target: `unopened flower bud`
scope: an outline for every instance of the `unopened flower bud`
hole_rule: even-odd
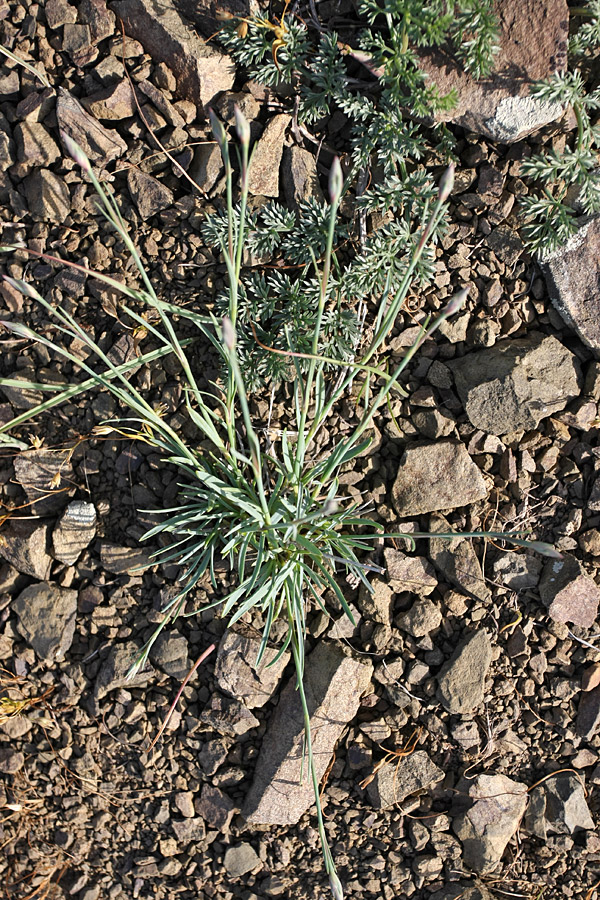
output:
[[[331,203],[334,204],[338,203],[340,199],[343,187],[343,176],[339,158],[336,156],[333,161],[330,172],[329,179],[329,192]]]
[[[65,132],[61,131],[61,138],[69,154],[84,172],[91,172],[91,163],[81,147]]]
[[[469,291],[469,288],[465,287],[456,293],[450,300],[443,311],[446,316],[451,316],[458,312],[464,305],[467,299]]]
[[[225,346],[230,352],[234,350],[236,345],[236,335],[235,330],[231,321],[226,315],[222,320],[222,335]]]
[[[335,900],[344,900],[343,888],[339,879],[337,875],[334,872],[329,874],[329,884],[332,896]]]
[[[454,163],[451,162],[443,174],[439,184],[438,195],[439,199],[443,202],[446,202],[452,192],[454,184],[454,179],[455,167]]]
[[[227,142],[227,136],[223,125],[218,117],[213,110],[209,107],[208,112],[211,129],[216,140],[220,147],[223,147]]]
[[[234,111],[236,132],[241,143],[246,146],[249,146],[250,142],[250,126],[246,118],[237,105],[234,105]]]

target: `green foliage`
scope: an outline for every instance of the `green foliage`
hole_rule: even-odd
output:
[[[534,85],[531,94],[541,101],[573,107],[577,122],[577,132],[572,146],[560,152],[552,150],[537,154],[522,162],[522,173],[544,186],[541,195],[528,196],[522,203],[522,210],[526,223],[522,231],[530,248],[543,256],[563,245],[576,230],[578,213],[589,215],[600,212],[600,170],[598,166],[598,150],[600,146],[600,128],[591,124],[590,114],[600,107],[600,90],[586,93],[585,81],[580,70],[556,73],[548,80]],[[576,195],[570,203],[567,199],[568,193],[576,188]]]
[[[570,16],[574,17],[578,15],[585,17],[585,21],[569,39],[569,55],[575,58],[581,58],[585,57],[589,54],[595,52],[600,45],[600,0],[590,0],[586,7],[578,9],[570,9]]]

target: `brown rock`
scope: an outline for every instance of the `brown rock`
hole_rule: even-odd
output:
[[[49,166],[61,156],[60,149],[49,133],[43,125],[33,121],[31,122],[20,122],[15,127],[14,132],[17,148],[18,161],[28,166]]]
[[[122,547],[105,541],[101,543],[100,556],[102,565],[105,570],[114,574],[133,574],[138,575],[143,571],[151,566],[152,562],[147,553],[135,548]]]
[[[98,119],[111,120],[120,120],[135,115],[136,107],[132,90],[128,81],[123,80],[99,91],[85,98],[82,102],[87,110]]]
[[[384,809],[391,807],[401,802],[411,795],[428,789],[445,778],[443,770],[436,766],[424,750],[417,750],[404,759],[400,760],[398,766],[393,762],[379,770],[372,782],[367,787],[369,797],[374,807]]]
[[[77,607],[77,592],[73,590],[65,590],[47,582],[43,582],[26,587],[13,602],[12,607],[18,617],[18,627],[20,632],[41,659],[53,661],[63,659],[73,640]]]
[[[318,176],[315,156],[307,150],[297,146],[284,149],[282,173],[283,187],[287,203],[295,209],[301,201],[313,198],[320,202],[324,199]]]
[[[68,498],[68,491],[64,490],[71,485],[74,474],[68,451],[55,451],[43,449],[21,452],[14,460],[15,479],[23,489],[31,506],[30,511],[38,515],[56,512],[64,508]]]
[[[410,556],[392,548],[384,548],[384,557],[388,578],[393,588],[398,591],[408,591],[423,596],[429,596],[437,586],[438,582],[432,565],[426,558]]]
[[[53,559],[48,553],[49,535],[49,530],[48,526],[38,524],[35,520],[10,520],[3,527],[0,537],[0,555],[18,571],[25,575],[44,581],[49,577]]]
[[[47,221],[62,224],[71,211],[71,204],[69,190],[64,180],[48,169],[37,169],[23,181],[30,214],[35,221]]]
[[[586,740],[590,740],[600,731],[600,685],[592,690],[582,693],[579,703],[576,727],[577,734]]]
[[[130,168],[127,177],[128,188],[142,218],[146,220],[172,205],[174,198],[173,192],[165,185],[157,179],[135,168]]]
[[[562,247],[540,259],[540,265],[544,274],[552,302],[567,324],[574,329],[584,343],[596,352],[600,351],[600,216],[595,216],[591,220],[583,221],[575,235]]]
[[[279,170],[282,157],[285,132],[291,121],[291,117],[283,113],[272,118],[268,123],[261,137],[255,145],[249,171],[249,190],[251,194],[277,198],[279,194]]]
[[[453,89],[457,91],[458,101],[453,110],[438,115],[438,119],[452,122],[495,141],[511,144],[561,116],[563,111],[559,104],[542,103],[529,96],[530,84],[566,68],[569,15],[566,0],[496,0],[494,7],[500,26],[500,51],[497,56],[490,76],[478,82],[466,73],[462,64],[439,49],[420,53],[421,66],[443,95]]]
[[[463,845],[463,860],[468,867],[481,874],[493,871],[499,862],[510,839],[516,833],[526,808],[528,800],[527,786],[502,775],[480,775],[473,781],[463,780],[458,783],[459,796],[456,804],[458,815],[454,816],[452,826]],[[465,793],[472,803],[465,798]]]
[[[96,512],[93,504],[83,501],[73,501],[68,506],[53,532],[52,538],[55,558],[67,565],[74,565],[80,555],[93,539],[96,532]]]
[[[278,652],[275,648],[266,647],[260,666],[256,669],[256,661],[261,641],[261,634],[239,623],[234,629],[228,629],[221,640],[215,665],[215,675],[219,688],[242,702],[249,709],[265,706],[275,690],[285,667],[289,660],[289,652],[284,653],[275,664],[274,661]]]
[[[595,663],[585,669],[582,679],[581,688],[583,692],[588,692],[593,690],[600,685],[600,663]]]
[[[110,5],[124,24],[126,34],[140,41],[155,62],[165,62],[176,77],[178,93],[201,108],[209,104],[216,95],[231,88],[235,77],[235,70],[230,58],[215,49],[214,45],[201,40],[180,14],[171,0],[120,0]]]
[[[545,605],[551,618],[558,622],[565,623],[569,622],[585,628],[592,627],[597,617],[600,600],[600,589],[595,582],[585,571],[578,559],[566,554],[562,560],[550,560],[546,563],[539,586],[540,596]]]
[[[125,142],[116,131],[107,129],[83,109],[82,105],[66,90],[59,88],[56,110],[57,119],[61,135],[64,133],[78,144],[92,163],[102,167],[106,166],[109,162],[118,158],[128,150]]]
[[[485,498],[488,492],[483,477],[462,443],[448,440],[427,444],[412,444],[407,447],[401,460],[398,474],[392,489],[392,497],[395,508],[400,517],[408,517],[433,511],[458,508]]]
[[[304,728],[302,709],[294,675],[284,689],[264,736],[253,782],[244,805],[243,814],[249,822],[263,824],[295,824],[315,800],[310,775],[300,779],[302,769]],[[312,726],[313,750],[317,779],[321,779],[331,759],[334,747],[346,723],[355,716],[361,696],[368,687],[373,669],[371,662],[351,657],[339,644],[319,643],[306,661],[304,683]]]

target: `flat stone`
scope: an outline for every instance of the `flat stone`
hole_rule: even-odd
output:
[[[359,603],[361,614],[367,619],[385,625],[390,626],[392,621],[393,597],[394,593],[390,585],[378,578],[374,578],[371,582],[371,590],[369,590],[363,585],[360,586],[359,598]]]
[[[202,723],[221,734],[231,737],[237,737],[243,735],[260,724],[258,720],[241,702],[215,694],[211,699],[210,705],[204,709],[199,718]]]
[[[566,323],[577,333],[581,340],[598,355],[600,348],[600,216],[596,215],[590,219],[581,220],[578,229],[565,245],[555,251],[540,258],[539,262],[547,284],[549,294],[553,304]]]
[[[367,787],[367,792],[373,806],[377,808],[386,809],[403,802],[406,798],[418,792],[430,789],[434,785],[443,780],[445,772],[432,762],[428,754],[422,750],[417,750],[398,762],[394,761],[379,770],[374,779]]]
[[[129,192],[142,218],[146,220],[172,205],[174,200],[174,194],[169,188],[157,179],[133,167],[128,170],[127,180]]]
[[[0,747],[0,773],[8,775],[13,775],[22,769],[25,763],[25,757],[22,752],[10,747]]]
[[[464,445],[457,441],[444,440],[433,443],[409,445],[402,456],[397,476],[392,489],[392,497],[395,509],[400,517],[408,517],[438,510],[455,509],[484,499],[487,495],[487,488],[481,472],[471,459]]]
[[[389,582],[395,591],[408,591],[423,596],[429,596],[437,586],[438,581],[435,575],[435,571],[429,560],[423,557],[410,556],[387,546],[384,550],[384,558]]]
[[[229,90],[233,85],[236,70],[229,57],[215,48],[214,43],[203,41],[181,15],[172,0],[119,0],[110,6],[123,22],[127,35],[139,41],[155,63],[163,62],[171,69],[177,81],[177,93],[200,108],[208,106],[218,94]]]
[[[77,9],[65,0],[47,0],[44,9],[47,23],[50,29],[62,28],[65,24],[75,23],[77,19]]]
[[[579,702],[576,726],[576,733],[586,740],[591,740],[600,730],[600,685],[592,690],[581,693]]]
[[[122,574],[139,575],[153,564],[147,553],[138,549],[118,546],[109,542],[103,541],[100,548],[100,557],[103,568],[107,571],[118,575]]]
[[[218,788],[206,782],[203,786],[200,798],[196,805],[196,810],[210,828],[223,832],[227,832],[235,809],[234,805],[228,796]]]
[[[83,501],[71,501],[52,533],[54,557],[67,565],[74,565],[83,551],[87,548],[95,536],[96,532],[96,511],[93,504]]]
[[[208,144],[202,144],[195,148],[193,160],[190,169],[190,175],[196,183],[199,189],[204,192],[209,192],[216,184],[223,170],[223,162],[219,146],[213,143]]]
[[[485,681],[492,659],[492,647],[486,631],[480,630],[465,639],[456,650],[451,658],[443,667],[438,677],[438,695],[442,704],[447,711],[453,714],[464,714],[471,713],[483,703]]]
[[[128,673],[140,654],[141,649],[134,641],[128,641],[121,644],[113,645],[106,659],[99,670],[94,687],[94,700],[99,700],[115,689],[141,687],[146,685],[154,673],[148,664],[132,678],[128,678]]]
[[[582,830],[590,830],[595,828],[585,797],[583,786],[576,774],[564,772],[548,779],[530,792],[530,800],[523,824],[524,830],[543,840],[547,839],[549,833],[572,834]]]
[[[249,822],[256,824],[296,824],[314,801],[312,783],[304,768],[304,777],[301,782],[304,730],[303,714],[294,674],[284,689],[264,736],[252,784],[245,801],[242,813]],[[347,723],[354,718],[360,703],[360,698],[370,683],[373,667],[371,661],[353,658],[340,644],[321,642],[306,659],[304,683],[312,728],[313,750],[317,779],[321,779],[331,759],[335,745]]]
[[[23,382],[23,387],[16,385],[2,385],[1,390],[12,406],[16,409],[31,409],[43,401],[43,392],[26,387],[26,383],[37,380],[34,370],[28,370],[24,371],[20,370],[10,375],[12,381]],[[17,304],[22,305],[22,295],[16,292],[10,294],[10,296]],[[2,293],[7,300],[9,295],[7,289],[11,285],[4,284]],[[2,424],[6,424],[12,417],[12,415],[8,415]],[[14,295],[15,293],[20,299],[18,300]]]
[[[542,419],[563,408],[571,398],[578,396],[582,380],[580,367],[576,357],[555,338],[532,331],[527,337],[500,342],[490,348],[470,353],[459,359],[447,362],[454,375],[456,387],[469,419],[475,427],[490,434],[501,435],[521,429],[535,429]]]
[[[184,846],[192,842],[200,842],[205,838],[206,832],[205,824],[202,818],[198,816],[192,818],[187,818],[181,821],[171,821],[171,826],[177,839],[179,845]]]
[[[413,605],[409,611],[402,614],[397,618],[396,623],[403,631],[407,632],[416,638],[421,638],[438,628],[442,620],[442,615],[441,611],[437,605],[427,598],[420,598]]]
[[[486,874],[494,870],[500,861],[508,843],[518,829],[528,802],[527,786],[502,775],[480,775],[474,780],[463,779],[458,783],[459,799],[455,804],[456,814],[453,818],[452,827],[463,846],[463,863],[479,874]]]
[[[494,580],[515,591],[530,589],[537,587],[540,579],[543,563],[538,555],[527,553],[505,553],[494,562],[493,569]]]
[[[279,171],[281,162],[286,131],[291,121],[291,116],[280,113],[269,120],[262,135],[254,147],[248,175],[249,189],[250,194],[276,198],[279,197]]]
[[[56,112],[57,120],[61,135],[65,134],[78,144],[92,163],[103,169],[110,162],[118,158],[127,152],[127,145],[116,130],[106,128],[84,109],[77,99],[66,90],[59,88],[57,97]],[[65,152],[68,156],[68,149],[65,144]]]
[[[263,865],[260,858],[254,849],[251,844],[245,842],[236,846],[228,848],[225,853],[223,864],[228,875],[233,878],[239,878]]]
[[[124,79],[114,84],[110,85],[86,97],[82,102],[88,112],[98,119],[116,121],[133,116],[136,112],[136,105],[132,89],[128,81]]]
[[[61,155],[60,149],[42,123],[26,121],[17,123],[14,129],[18,161],[29,166],[39,166],[46,167],[52,165]]]
[[[49,578],[53,559],[48,552],[49,546],[49,527],[41,524],[35,520],[9,520],[2,528],[0,544],[0,556],[13,566],[20,573],[44,581]]]
[[[71,202],[68,188],[63,179],[48,169],[36,169],[28,176],[23,181],[29,212],[35,221],[47,221],[62,225],[71,211]]]
[[[318,176],[315,156],[307,150],[295,145],[284,149],[282,170],[281,168],[283,189],[287,204],[293,208],[297,208],[299,203],[312,198],[322,203],[324,199]]]
[[[541,102],[528,95],[531,84],[566,68],[569,27],[569,11],[565,0],[497,0],[493,10],[498,15],[500,48],[489,76],[478,81],[468,74],[461,63],[440,48],[420,52],[420,65],[443,95],[454,89],[457,93],[457,104],[449,111],[436,115],[437,121],[450,121],[496,142],[513,143],[560,117],[564,111],[559,104]]]
[[[569,622],[590,629],[595,623],[600,602],[600,589],[592,577],[587,574],[579,561],[574,556],[566,555],[562,560],[547,560],[539,586],[540,597],[548,609],[548,613],[555,621],[563,623]]]
[[[61,661],[72,644],[74,634],[77,608],[77,591],[62,589],[46,581],[26,587],[11,604],[18,617],[18,630],[35,651],[39,658],[49,661]]]
[[[447,538],[431,536],[429,543],[429,556],[435,567],[441,574],[443,580],[455,587],[462,593],[487,602],[491,596],[491,592],[484,578],[480,563],[470,538]],[[443,516],[431,516],[429,524],[429,530],[432,535],[453,532],[448,522]]]
[[[219,688],[244,704],[246,708],[251,709],[264,706],[275,691],[290,657],[287,650],[274,665],[278,650],[267,645],[258,670],[255,665],[262,637],[252,629],[237,624],[234,629],[228,629],[221,640],[217,655],[214,674]]]
[[[189,646],[186,637],[173,629],[162,631],[152,646],[149,657],[153,665],[179,681],[183,681],[191,667],[188,651]]]
[[[600,685],[600,663],[594,663],[586,668],[583,674],[581,684],[581,690],[585,692],[593,690]]]
[[[90,30],[91,41],[95,44],[111,36],[115,30],[115,14],[108,10],[106,0],[80,0],[78,6],[78,10],[80,21],[87,25]]]
[[[71,481],[74,475],[68,452],[35,449],[22,452],[16,456],[14,462],[15,478],[23,489],[31,506],[30,511],[38,516],[56,512],[64,507],[68,497],[64,489]]]

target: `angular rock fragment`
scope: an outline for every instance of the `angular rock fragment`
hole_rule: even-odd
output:
[[[468,74],[465,67],[442,49],[429,50],[420,52],[420,65],[442,94],[456,89],[458,102],[448,111],[438,114],[438,120],[450,121],[493,141],[508,143],[516,141],[560,117],[564,111],[559,104],[542,102],[530,96],[530,85],[566,68],[569,30],[569,13],[566,0],[498,0],[493,7],[498,17],[500,50],[495,59],[490,75],[478,81]]]
[[[63,659],[73,640],[77,607],[77,592],[73,590],[65,590],[47,582],[43,582],[26,587],[13,602],[12,609],[18,614],[18,629],[40,658],[49,661],[58,661]]]
[[[24,372],[20,370],[11,375],[11,380],[18,384],[8,385],[3,385],[1,389],[3,393],[13,407],[17,409],[30,409],[36,406],[42,401],[43,397],[42,392],[26,387],[27,382],[36,382],[35,371],[29,369]],[[6,288],[9,285],[4,285],[3,295],[7,297]],[[23,381],[23,387],[20,387],[18,383]],[[10,421],[11,416],[7,416],[6,421]]]
[[[105,570],[114,574],[124,574],[139,575],[153,564],[148,554],[138,549],[118,546],[109,542],[103,541],[100,548],[100,556],[102,565]]]
[[[592,577],[587,574],[579,561],[573,556],[567,555],[561,560],[547,560],[539,586],[541,600],[548,608],[548,613],[555,621],[563,623],[569,622],[585,628],[592,628],[596,619],[600,602],[600,589]]]
[[[458,537],[449,539],[440,537],[432,537],[429,542],[429,556],[435,567],[442,574],[442,579],[454,586],[464,594],[475,597],[485,602],[489,600],[491,593],[489,588],[485,581],[479,560],[473,547],[471,539]],[[439,533],[448,533],[452,531],[447,520],[441,516],[431,516],[429,524],[429,530],[432,535]]]
[[[218,94],[231,88],[235,77],[235,70],[230,58],[217,50],[212,42],[208,43],[201,39],[182,17],[171,0],[119,0],[111,5],[119,18],[123,21],[127,35],[139,41],[156,62],[163,62],[171,69],[177,80],[177,89],[179,94],[200,108],[207,106]]]
[[[580,779],[573,773],[563,772],[546,780],[531,791],[530,800],[523,824],[524,830],[546,841],[548,833],[573,834],[581,830],[589,830],[595,827],[585,797],[585,793]]]
[[[398,765],[394,762],[380,769],[373,780],[367,787],[367,791],[372,804],[377,808],[385,809],[400,803],[413,794],[428,789],[443,780],[444,776],[443,770],[434,764],[426,752],[421,749],[400,760]]]
[[[188,641],[182,634],[173,630],[163,630],[152,646],[149,657],[153,665],[161,669],[175,679],[182,681],[189,671],[191,666],[188,654]]]
[[[579,702],[576,726],[577,734],[586,740],[591,740],[600,730],[600,686],[593,689],[582,693]]]
[[[268,123],[263,133],[253,148],[252,164],[249,173],[249,190],[250,194],[277,198],[279,194],[279,172],[283,151],[286,130],[291,122],[291,116],[281,114],[273,117]]]
[[[66,90],[59,87],[56,108],[57,121],[61,134],[65,134],[78,144],[93,164],[103,169],[110,162],[122,156],[127,150],[127,145],[116,130],[106,128],[92,116],[84,110],[81,104]],[[65,151],[68,155],[68,149],[65,145]]]
[[[318,176],[315,156],[307,150],[294,145],[290,148],[286,148],[283,155],[282,178],[284,194],[289,207],[296,208],[300,202],[312,198],[323,203],[323,195]]]
[[[598,354],[600,350],[600,215],[582,220],[577,231],[566,244],[555,251],[540,258],[539,263],[546,280],[550,297],[554,305],[567,324],[574,329],[584,343]]]
[[[68,188],[64,180],[48,169],[36,169],[28,176],[23,181],[29,212],[35,221],[48,221],[58,224],[62,224],[71,211],[71,202]]]
[[[252,785],[247,795],[242,813],[249,822],[264,824],[295,824],[314,801],[311,779],[305,776],[301,784],[304,727],[302,710],[294,675],[283,691],[263,739]],[[371,662],[349,656],[340,645],[323,642],[319,644],[306,660],[304,682],[312,728],[313,748],[317,779],[321,779],[330,761],[334,747],[346,723],[355,716],[361,696],[369,685],[373,669]]]
[[[408,591],[423,596],[429,596],[437,586],[438,582],[432,565],[426,558],[410,556],[387,546],[384,550],[384,557],[388,579],[395,591]]]
[[[153,674],[153,670],[146,664],[145,668],[135,674],[133,678],[128,678],[128,673],[140,654],[141,648],[132,640],[121,644],[112,646],[108,656],[102,665],[96,679],[94,690],[94,699],[99,700],[115,689],[127,686],[129,690],[133,687],[146,685]]]
[[[19,521],[14,519],[9,521],[3,526],[0,538],[0,555],[19,572],[45,582],[48,579],[53,561],[48,551],[49,547],[49,526],[41,525],[35,520],[23,520]]]
[[[440,609],[437,605],[427,598],[419,598],[413,605],[409,611],[402,614],[395,620],[398,627],[407,632],[416,638],[423,637],[438,628],[442,620],[442,614]]]
[[[193,160],[190,169],[190,175],[196,183],[199,189],[204,192],[209,192],[215,185],[223,169],[223,162],[220,150],[217,144],[202,144],[195,148]]]
[[[136,112],[136,105],[132,89],[128,81],[124,79],[114,84],[110,85],[85,98],[82,102],[89,113],[100,120],[116,121],[133,116]]]
[[[499,862],[510,839],[516,833],[527,805],[527,786],[502,775],[480,775],[473,781],[462,779],[457,786],[459,799],[454,807],[457,813],[453,819],[452,827],[463,846],[463,861],[470,868],[480,874],[485,874],[494,870]]]
[[[40,449],[22,452],[14,459],[15,478],[23,489],[30,504],[30,511],[36,515],[46,515],[57,511],[64,507],[68,496],[64,489],[69,483],[73,477],[73,469],[67,452]]]
[[[443,667],[438,677],[438,695],[442,704],[447,711],[453,714],[463,714],[470,713],[483,703],[485,681],[492,659],[492,647],[486,631],[480,630],[471,635],[461,643],[451,658]]]
[[[202,723],[221,734],[231,737],[241,736],[259,725],[258,719],[240,702],[214,694],[209,705],[201,714],[199,718]]]
[[[42,123],[24,121],[17,124],[14,130],[19,162],[29,166],[51,166],[61,155],[60,149]]]
[[[395,508],[400,517],[408,517],[438,510],[454,509],[484,499],[487,495],[487,488],[481,472],[472,460],[462,443],[448,440],[427,444],[412,444],[407,447],[400,462],[398,473],[392,489],[392,497]]]
[[[521,429],[534,429],[543,418],[565,407],[569,399],[578,396],[581,382],[581,371],[576,357],[555,338],[538,332],[532,332],[525,338],[499,342],[494,347],[470,353],[459,359],[447,362],[454,375],[456,387],[469,419],[474,426],[490,434],[501,435]]]
[[[56,559],[68,565],[74,565],[80,555],[92,541],[96,532],[96,511],[93,504],[83,501],[73,501],[68,506],[54,530],[52,535],[54,554]]]
[[[130,168],[127,177],[129,192],[142,218],[146,220],[172,205],[174,198],[173,192],[165,185],[154,177],[134,168]]]
[[[251,629],[238,624],[234,629],[228,629],[221,640],[218,651],[214,674],[220,689],[242,702],[249,709],[261,707],[269,700],[276,688],[289,659],[290,654],[287,650],[274,665],[278,650],[267,646],[258,669],[256,667],[256,659],[260,648],[261,636]]]
[[[534,588],[538,585],[543,564],[540,557],[532,553],[506,553],[497,559],[493,566],[494,580],[503,584],[512,590],[516,591]]]
[[[245,842],[236,846],[228,848],[225,854],[223,863],[228,875],[233,878],[239,878],[256,868],[262,865],[261,860],[251,844]]]
[[[228,830],[233,814],[235,808],[234,805],[228,796],[218,788],[210,784],[204,783],[199,801],[196,804],[196,811],[202,817],[209,827],[224,832]]]

